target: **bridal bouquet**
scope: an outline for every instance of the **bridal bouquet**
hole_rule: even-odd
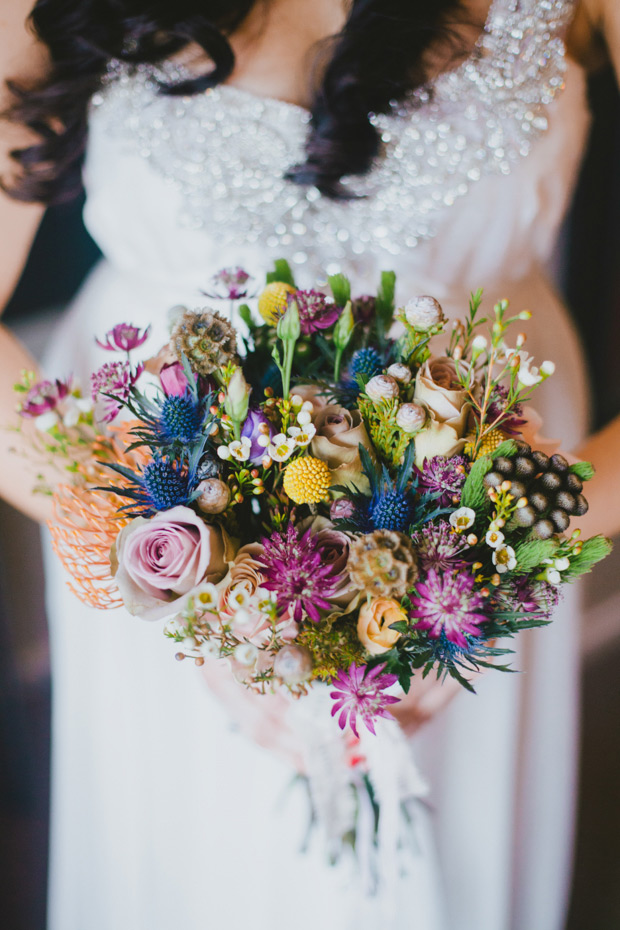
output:
[[[483,315],[480,293],[473,295],[465,318],[449,324],[433,297],[414,297],[401,307],[394,306],[394,275],[383,273],[378,295],[353,298],[347,278],[333,275],[324,289],[299,290],[285,261],[277,263],[257,301],[258,316],[245,304],[251,283],[241,269],[225,269],[214,278],[214,297],[230,299],[231,311],[174,308],[169,341],[145,362],[134,359],[149,333],[121,322],[98,342],[111,356],[92,376],[92,403],[71,380],[20,384],[22,417],[36,418],[43,452],[67,468],[68,479],[55,493],[54,542],[79,597],[98,608],[120,606],[144,620],[162,621],[179,659],[225,658],[237,680],[260,693],[280,688],[302,697],[316,681],[331,685],[332,713],[355,733],[360,719],[372,733],[377,717],[388,716],[396,681],[406,693],[414,674],[452,676],[471,690],[467,674],[482,667],[505,668],[506,642],[521,630],[549,623],[563,582],[572,582],[610,551],[603,536],[585,540],[569,524],[588,510],[582,486],[593,474],[588,462],[572,462],[536,437],[536,416],[524,406],[537,386],[554,372],[551,361],[535,367],[520,332],[511,342],[512,327],[530,313],[511,316],[505,300]]]

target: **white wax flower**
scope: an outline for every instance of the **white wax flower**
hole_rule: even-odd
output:
[[[512,547],[505,545],[499,545],[494,551],[492,557],[493,564],[495,565],[498,573],[502,574],[515,568],[517,564],[516,555],[514,550]]]
[[[451,513],[449,520],[450,524],[460,533],[470,528],[475,523],[475,512],[472,508],[462,507]]]

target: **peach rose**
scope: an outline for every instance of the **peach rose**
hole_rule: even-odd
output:
[[[407,616],[397,601],[385,598],[373,598],[365,603],[361,608],[358,620],[357,631],[359,640],[371,655],[378,655],[388,651],[395,645],[401,634],[390,628],[393,623],[407,620]]]

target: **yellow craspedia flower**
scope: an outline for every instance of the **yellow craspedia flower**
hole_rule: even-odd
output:
[[[271,325],[275,325],[278,321],[279,317],[286,311],[288,304],[288,294],[296,294],[296,289],[290,285],[282,282],[271,282],[265,287],[258,300],[258,309],[265,322]]]
[[[476,459],[480,458],[495,451],[499,446],[502,443],[509,437],[499,429],[495,429],[486,435],[476,455]],[[471,457],[473,450],[473,441],[469,441],[465,446],[464,450],[467,455]]]
[[[318,503],[326,499],[328,490],[331,484],[331,472],[326,462],[311,456],[306,456],[290,463],[285,469],[283,485],[286,493],[296,504],[313,503]]]

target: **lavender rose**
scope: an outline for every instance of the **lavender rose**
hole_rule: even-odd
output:
[[[266,449],[272,439],[275,432],[272,424],[260,410],[250,409],[248,413],[242,428],[241,433],[242,438],[247,438],[251,441],[250,456],[250,463],[259,465],[266,454]]]
[[[138,517],[120,531],[111,553],[112,571],[125,606],[130,613],[148,620],[157,620],[173,614],[182,608],[179,600],[189,595],[204,581],[218,583],[226,573],[225,542],[220,528],[206,524],[190,507],[176,506],[149,519]]]

